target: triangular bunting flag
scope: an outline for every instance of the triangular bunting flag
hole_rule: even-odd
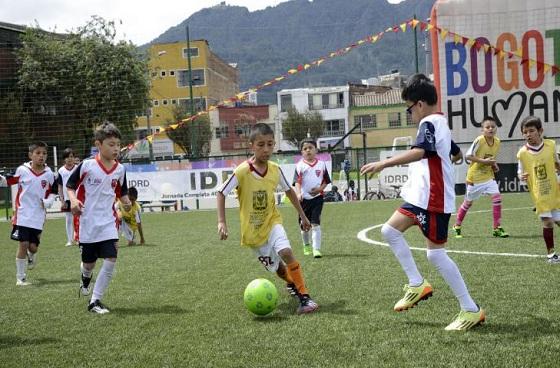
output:
[[[444,41],[448,33],[448,30],[442,28],[440,32],[440,34],[442,41]]]
[[[551,66],[548,64],[544,64],[543,70],[545,74],[549,72],[551,70]]]
[[[559,70],[559,67],[555,65],[553,65],[551,69],[552,69],[552,74],[553,76],[557,74]]]
[[[454,37],[454,42],[456,45],[461,42],[461,36],[460,36],[457,34],[455,34]]]
[[[400,27],[403,33],[404,32],[406,31],[406,25],[407,27],[406,23],[402,23],[400,26]]]
[[[310,68],[312,66],[309,64],[304,64],[303,69],[306,70]]]
[[[378,38],[377,34],[376,36],[373,36],[371,42],[371,43],[375,43],[378,39]]]
[[[472,47],[475,43],[476,41],[473,39],[468,39],[467,43],[465,44],[469,47]]]
[[[488,53],[490,51],[491,47],[491,46],[487,44],[483,44],[483,46],[485,53]]]
[[[419,23],[420,23],[417,19],[413,19],[411,22],[411,24],[413,28],[414,30],[418,24]]]
[[[289,72],[287,73],[291,74],[295,74],[299,71],[296,69],[291,69],[287,71]]]
[[[433,29],[435,27],[431,24],[428,24],[426,28],[427,31],[429,31]]]
[[[426,29],[427,25],[428,24],[424,22],[420,22],[420,28],[422,32]]]

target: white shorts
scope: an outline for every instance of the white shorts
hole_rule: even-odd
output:
[[[127,241],[133,241],[134,239],[135,231],[131,229],[129,225],[124,221],[121,221],[120,228],[121,229],[119,229],[121,233]]]
[[[482,195],[489,195],[500,194],[500,192],[497,183],[493,178],[487,182],[474,184],[470,185],[470,184],[467,185],[465,199],[468,201],[473,201],[477,199]]]
[[[538,214],[539,218],[552,218],[554,222],[559,222],[560,220],[560,209],[554,209],[549,212],[545,212]]]
[[[254,249],[258,259],[269,272],[276,272],[279,266],[281,259],[278,253],[282,250],[287,248],[291,248],[286,232],[281,224],[277,224],[272,227],[269,235],[268,242],[259,248]]]

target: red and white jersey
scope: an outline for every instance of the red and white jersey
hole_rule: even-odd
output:
[[[79,243],[93,243],[107,240],[118,239],[118,218],[114,206],[115,199],[127,194],[127,187],[125,167],[116,160],[112,168],[106,169],[100,161],[99,154],[95,158],[83,160],[71,175],[66,184],[67,188],[77,190],[77,198],[84,204],[79,222]]]
[[[38,173],[32,170],[31,161],[18,167],[14,176],[6,180],[9,185],[18,185],[17,194],[15,200],[15,213],[12,220],[13,225],[22,226],[42,230],[44,225],[46,212],[43,206],[43,199],[47,198],[52,191],[57,192],[57,188],[52,188],[55,182],[55,178],[51,169],[46,166],[43,171]]]
[[[63,189],[63,192],[58,194],[62,195],[62,201],[67,200],[69,199],[66,185],[71,174],[76,170],[77,166],[75,164],[70,170],[65,167],[67,166],[62,166],[58,171],[57,184],[61,185]]]
[[[313,188],[319,187],[323,183],[327,184],[331,183],[331,180],[327,170],[327,167],[324,161],[315,159],[313,162],[308,162],[303,159],[301,159],[296,166],[294,181],[300,184],[302,193],[304,199],[312,199],[323,194],[323,192],[313,195],[310,193]]]
[[[406,202],[426,210],[439,213],[453,213],[455,209],[454,173],[450,157],[451,145],[451,134],[447,120],[443,114],[437,113],[425,117],[420,121],[415,144],[412,146],[424,149],[426,154],[420,161],[409,163],[408,180],[402,188],[401,195]]]

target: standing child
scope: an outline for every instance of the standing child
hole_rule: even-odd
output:
[[[518,175],[520,180],[527,183],[530,194],[536,209],[536,213],[541,220],[543,228],[543,236],[547,250],[547,261],[552,264],[560,264],[560,258],[554,251],[554,236],[553,232],[555,223],[560,226],[560,191],[556,175],[556,171],[560,170],[560,162],[556,153],[555,141],[542,138],[543,131],[541,119],[534,116],[528,116],[521,122],[521,131],[527,143],[517,152],[518,166]]]
[[[69,178],[75,169],[76,167],[74,154],[71,148],[66,148],[63,152],[64,165],[58,171],[57,183],[58,185],[58,191],[61,195],[61,203],[62,201],[61,211],[65,213],[66,221],[67,247],[72,245],[75,238],[75,227],[74,216],[70,209],[70,202],[66,186]]]
[[[408,244],[402,234],[413,225],[418,225],[426,238],[427,258],[451,288],[460,305],[461,310],[454,321],[444,329],[449,330],[467,330],[485,321],[485,313],[472,299],[457,266],[447,254],[445,247],[447,241],[449,218],[455,207],[454,176],[450,157],[451,143],[451,135],[446,117],[437,111],[437,92],[431,81],[422,74],[416,74],[410,78],[402,92],[402,97],[408,106],[407,113],[412,115],[412,121],[419,125],[416,141],[409,151],[382,161],[364,165],[361,170],[362,174],[379,172],[385,168],[409,163],[408,180],[402,188],[401,195],[405,202],[382,227],[382,233],[409,279],[409,283],[405,287],[405,296],[394,305],[394,311],[406,311],[431,296],[433,292],[432,286],[419,272]]]
[[[128,188],[128,195],[131,205],[130,210],[127,211],[125,206],[120,199],[117,203],[117,213],[120,220],[120,231],[128,242],[128,245],[131,246],[135,244],[135,234],[137,229],[140,236],[140,244],[145,244],[145,241],[141,222],[140,209],[141,211],[139,204],[137,203],[138,193],[135,187]]]
[[[456,222],[453,227],[455,234],[455,238],[463,238],[462,231],[462,224],[466,215],[474,200],[478,199],[482,195],[491,195],[493,214],[493,237],[508,238],[509,236],[501,226],[501,195],[496,181],[494,175],[499,169],[496,160],[500,147],[500,139],[496,137],[497,127],[495,119],[488,116],[483,119],[482,126],[482,132],[484,133],[476,138],[467,152],[466,157],[470,163],[466,179],[467,188],[464,200],[457,214]]]
[[[7,179],[9,185],[19,184],[15,203],[16,207],[12,222],[13,228],[10,238],[20,243],[16,255],[16,285],[21,286],[29,285],[26,276],[27,268],[33,269],[37,263],[36,254],[40,243],[40,239],[46,216],[46,209],[52,207],[57,189],[53,172],[46,164],[48,145],[44,142],[36,142],[29,145],[29,155],[30,161],[18,167],[14,176]]]
[[[90,284],[97,259],[104,258],[103,263],[93,289],[92,297],[88,306],[88,311],[100,314],[108,313],[109,309],[101,303],[101,299],[112,278],[117,258],[118,242],[118,219],[113,207],[116,198],[120,198],[126,208],[130,210],[130,203],[127,196],[127,184],[124,166],[117,161],[120,150],[121,132],[111,123],[105,122],[96,129],[94,135],[95,144],[99,153],[93,158],[83,160],[70,177],[67,183],[68,193],[71,203],[71,209],[74,214],[80,216],[79,237],[79,243],[81,254],[81,279],[80,292],[84,295],[90,295]]]
[[[287,236],[282,224],[282,219],[275,203],[275,191],[278,186],[284,191],[301,217],[303,229],[309,230],[311,226],[299,202],[295,193],[286,179],[279,165],[269,161],[275,145],[274,133],[268,124],[258,123],[252,127],[249,139],[249,143],[254,155],[253,157],[236,168],[233,175],[227,180],[217,194],[218,232],[221,240],[227,239],[228,235],[225,213],[225,197],[236,188],[240,205],[241,239],[241,245],[253,249],[257,258],[269,272],[275,272],[281,278],[287,282],[289,292],[298,296],[300,304],[297,310],[297,314],[311,313],[318,309],[318,305],[310,298],[309,293],[305,285],[301,266],[294,256]]]
[[[317,152],[316,142],[310,138],[302,140],[301,148],[302,159],[297,163],[295,173],[295,191],[303,209],[312,226],[311,231],[301,229],[303,244],[303,251],[304,255],[313,255],[314,258],[321,258],[321,236],[320,219],[324,201],[323,192],[326,186],[331,182],[325,162],[321,161],[316,158]],[[301,226],[302,222],[300,216],[299,221]],[[312,244],[310,244],[310,234]]]

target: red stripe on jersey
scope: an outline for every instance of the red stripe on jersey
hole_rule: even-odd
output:
[[[115,171],[118,166],[119,162],[115,160],[113,165],[110,169],[106,169],[106,168],[101,161],[100,156],[98,153],[95,158],[95,159],[97,163],[104,172],[108,175]]]
[[[303,160],[304,163],[311,167],[314,167],[318,162],[318,161],[316,158],[313,163],[312,161],[312,163],[305,160]]]
[[[14,176],[6,179],[7,183],[9,186],[17,184],[19,181],[20,176]]]
[[[16,195],[15,204],[15,209],[14,214],[12,220],[12,225],[16,225],[17,223],[17,214],[18,210],[21,205],[20,200],[20,195],[22,191],[22,187],[20,186],[18,186],[18,190]]]
[[[115,192],[116,198],[121,198],[122,194],[121,196],[122,187],[120,183],[117,178],[117,183],[114,190]]]
[[[430,181],[429,198],[427,210],[442,213],[444,210],[444,204],[445,190],[443,174],[442,162],[439,156],[436,155],[428,158],[428,164],[430,177]]]

